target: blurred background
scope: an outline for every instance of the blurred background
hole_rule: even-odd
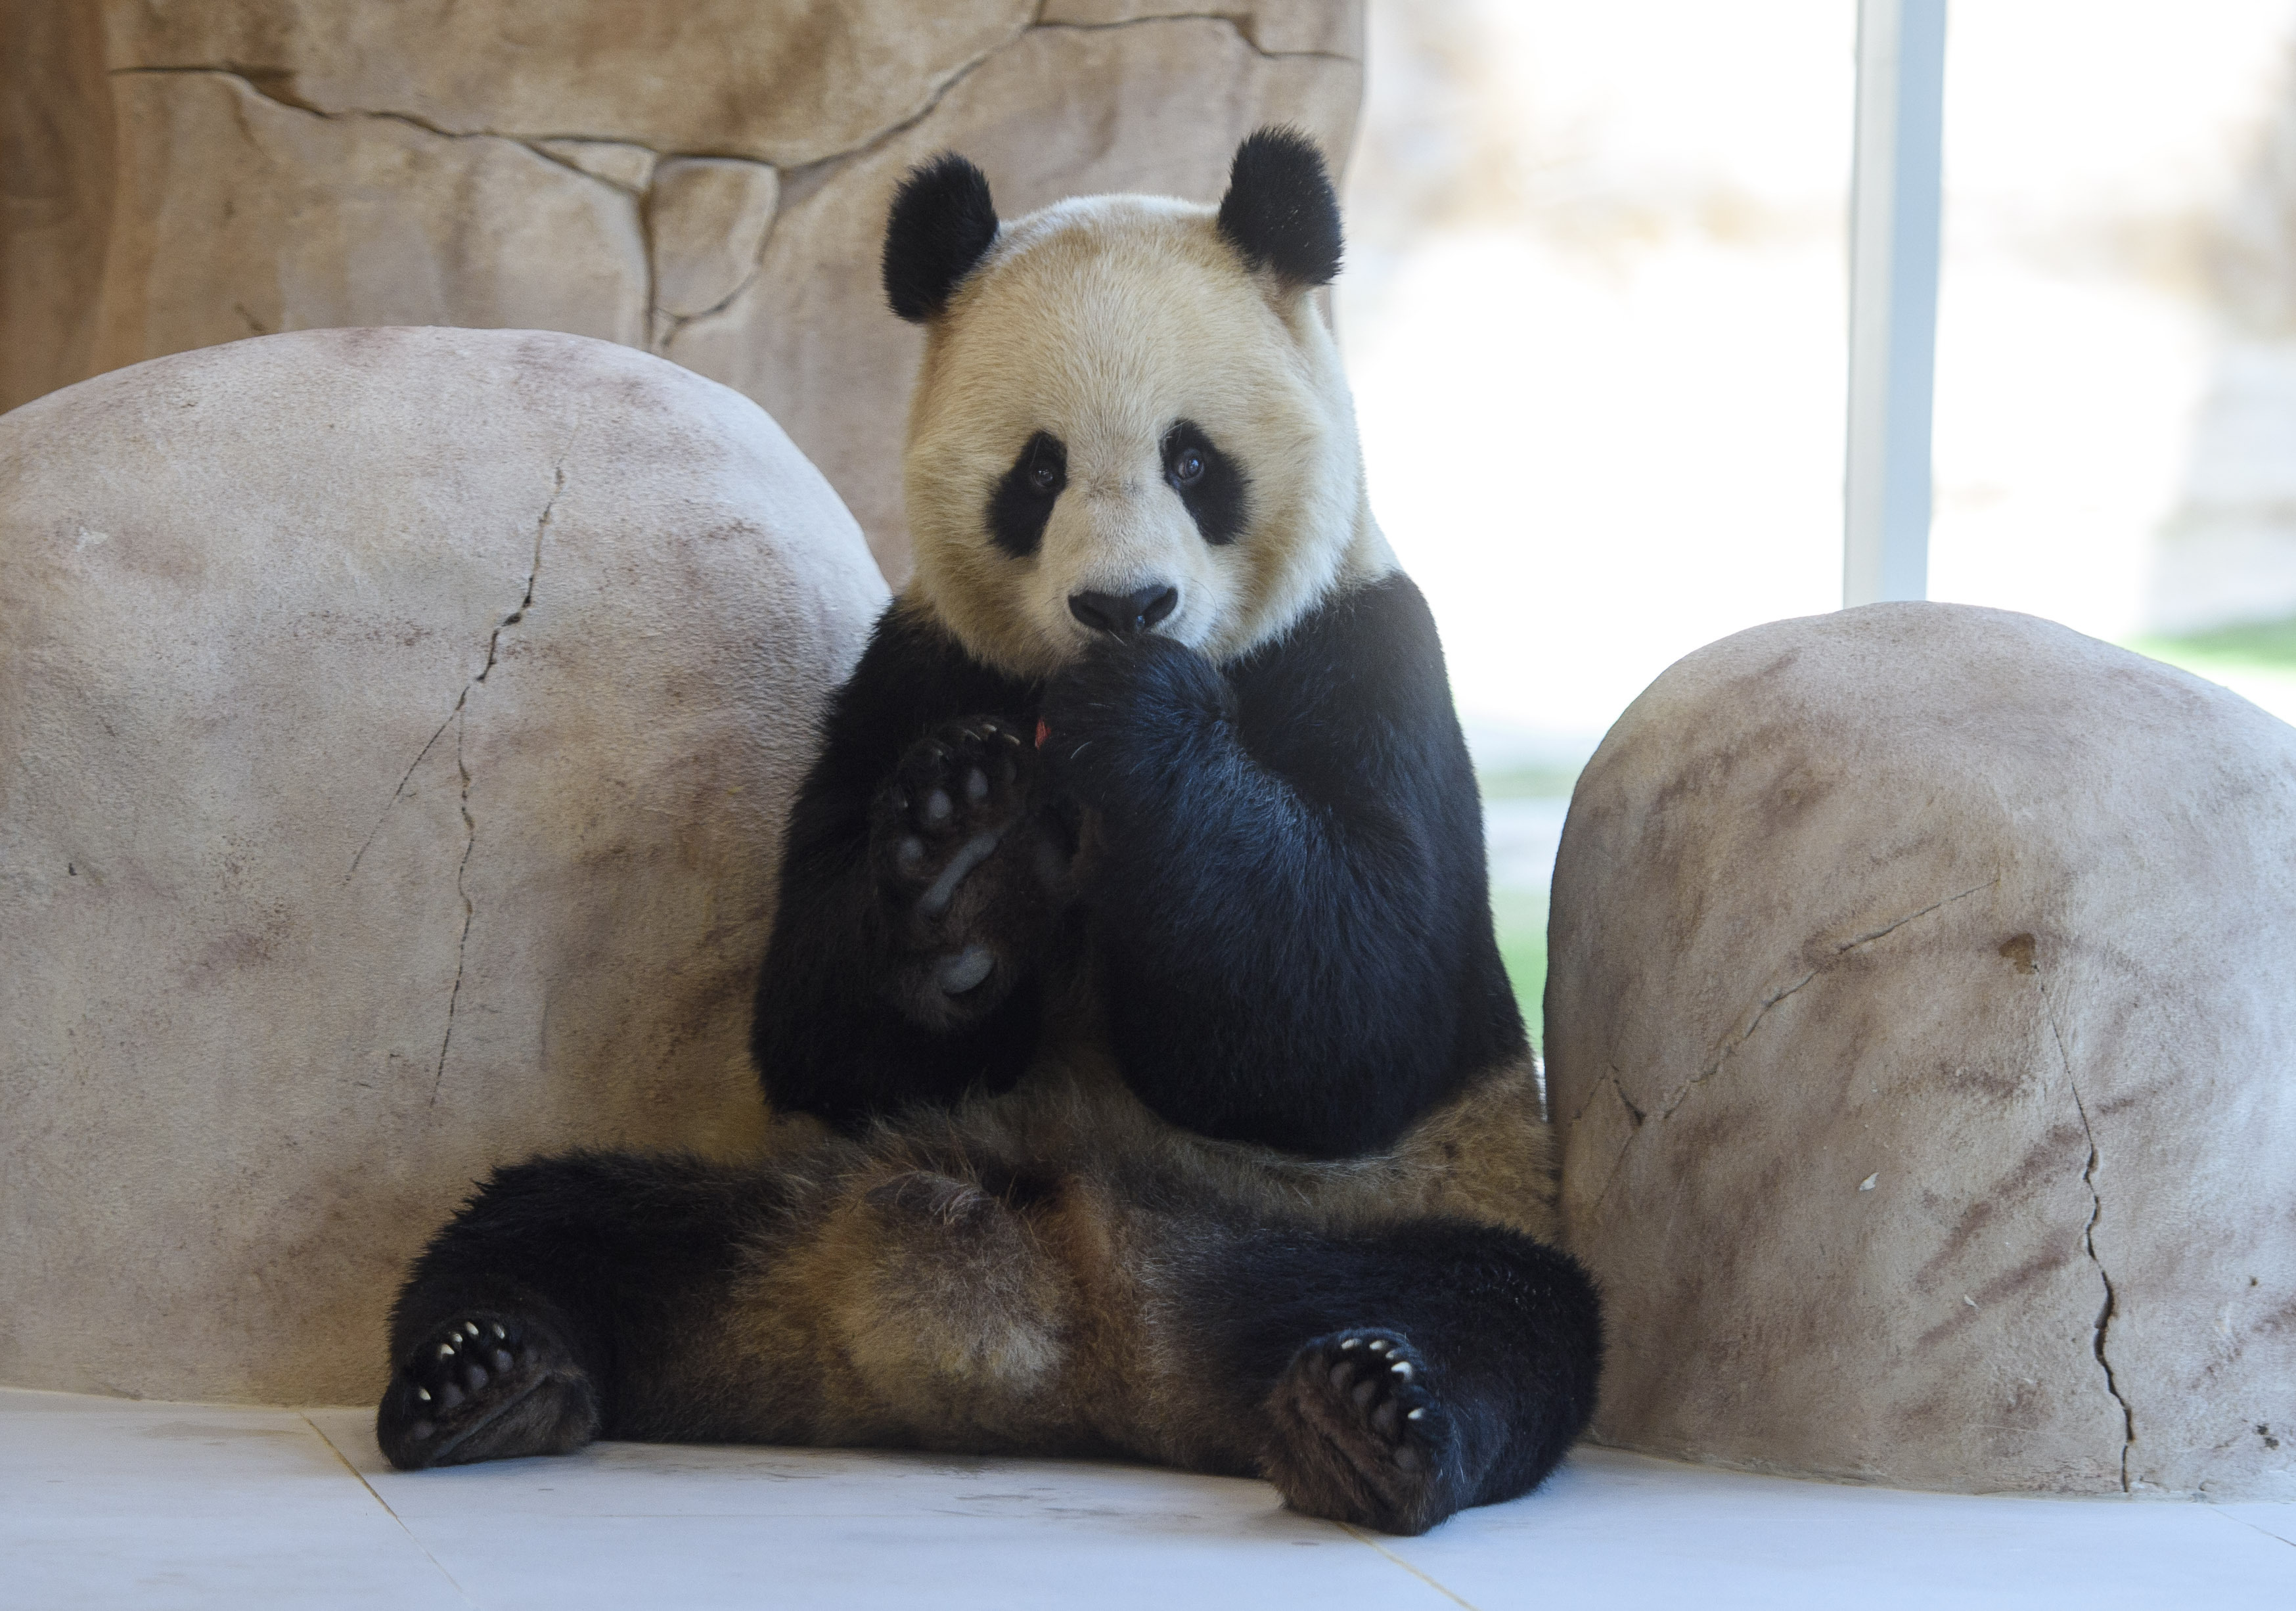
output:
[[[1666,664],[1707,642],[1760,621],[1833,609],[1841,603],[1848,188],[1853,136],[1855,7],[1837,0],[1371,0],[1364,116],[1348,184],[1352,253],[1336,297],[1378,516],[1436,611],[1486,791],[1501,938],[1533,1027],[1544,977],[1545,892],[1571,781],[1609,723]],[[1980,0],[1948,16],[1930,597],[2031,612],[2188,667],[2296,719],[2296,6],[2288,0]]]

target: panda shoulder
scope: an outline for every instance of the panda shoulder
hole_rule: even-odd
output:
[[[1292,689],[1301,703],[1332,703],[1404,717],[1449,710],[1450,696],[1436,622],[1423,594],[1405,572],[1393,570],[1341,587],[1311,609],[1283,635],[1251,657],[1259,680]]]

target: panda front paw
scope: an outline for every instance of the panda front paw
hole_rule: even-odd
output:
[[[1116,814],[1184,777],[1201,744],[1234,721],[1234,689],[1211,660],[1185,644],[1152,635],[1099,639],[1048,685],[1042,704],[1044,759],[1061,787],[1082,805]]]
[[[871,855],[901,961],[894,993],[908,1016],[931,1027],[957,1027],[990,1011],[1028,972],[1057,911],[1068,868],[1068,852],[1037,802],[1037,758],[1029,736],[1004,718],[983,716],[944,724],[909,748],[873,807]]]

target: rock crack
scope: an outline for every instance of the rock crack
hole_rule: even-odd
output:
[[[2117,1290],[2095,1247],[2095,1230],[2102,1214],[2102,1197],[2095,1182],[2101,1155],[2083,1097],[2079,1091],[2046,978],[2038,982],[2046,1013],[2087,1147],[2081,1180],[2090,1197],[2090,1211],[2081,1232],[2082,1248],[2096,1272],[2104,1294],[2092,1332],[2092,1351],[2104,1379],[2105,1388],[2120,1412],[2122,1441],[2119,1459],[2120,1483],[2124,1492],[2131,1492],[2129,1460],[2136,1437],[2132,1406],[2120,1390],[2108,1349],[2110,1327],[2118,1308]]]
[[[1677,1087],[1663,1103],[1646,1112],[1628,1099],[1615,1066],[1605,1077],[1635,1122],[1632,1130],[1620,1147],[1595,1200],[1602,1203],[1617,1179],[1627,1153],[1652,1119],[1663,1122],[1680,1107],[1693,1091],[1719,1073],[1735,1053],[1752,1038],[1772,1010],[1808,985],[1842,958],[1874,943],[1911,923],[1999,884],[2000,875],[1992,879],[1934,901],[1923,908],[1839,942],[1827,958],[1788,984],[1767,995],[1755,1007],[1742,1029],[1728,1039],[1703,1068]]]

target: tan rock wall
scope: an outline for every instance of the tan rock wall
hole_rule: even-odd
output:
[[[2216,686],[2033,618],[1943,604],[1890,604],[1770,625],[1721,641],[1673,666],[1620,719],[1577,786],[1555,871],[1546,1015],[1552,1101],[1562,1138],[1567,1236],[1605,1288],[1612,1349],[1595,1431],[1603,1441],[1689,1459],[1921,1487],[2296,1495],[2296,732]]]
[[[1343,160],[1361,86],[1361,0],[1259,0],[1210,15],[1168,0],[973,0],[928,8],[894,0],[492,0],[480,4],[232,0],[189,7],[137,0],[0,0],[9,80],[20,96],[0,165],[11,177],[0,237],[0,407],[142,358],[276,331],[389,323],[552,328],[647,348],[737,388],[771,409],[852,506],[889,575],[906,573],[897,449],[918,336],[884,311],[875,279],[879,234],[892,187],[909,161],[946,147],[982,162],[1008,215],[1070,193],[1138,188],[1215,200],[1235,141],[1261,122],[1298,121]]]
[[[406,1260],[488,1167],[574,1144],[740,1148],[760,1134],[764,1113],[743,1045],[786,806],[816,747],[813,720],[885,597],[859,533],[826,484],[754,404],[652,356],[567,335],[431,329],[304,333],[210,348],[101,375],[0,417],[0,1382],[150,1396],[355,1403],[380,1391],[383,1317]]]

